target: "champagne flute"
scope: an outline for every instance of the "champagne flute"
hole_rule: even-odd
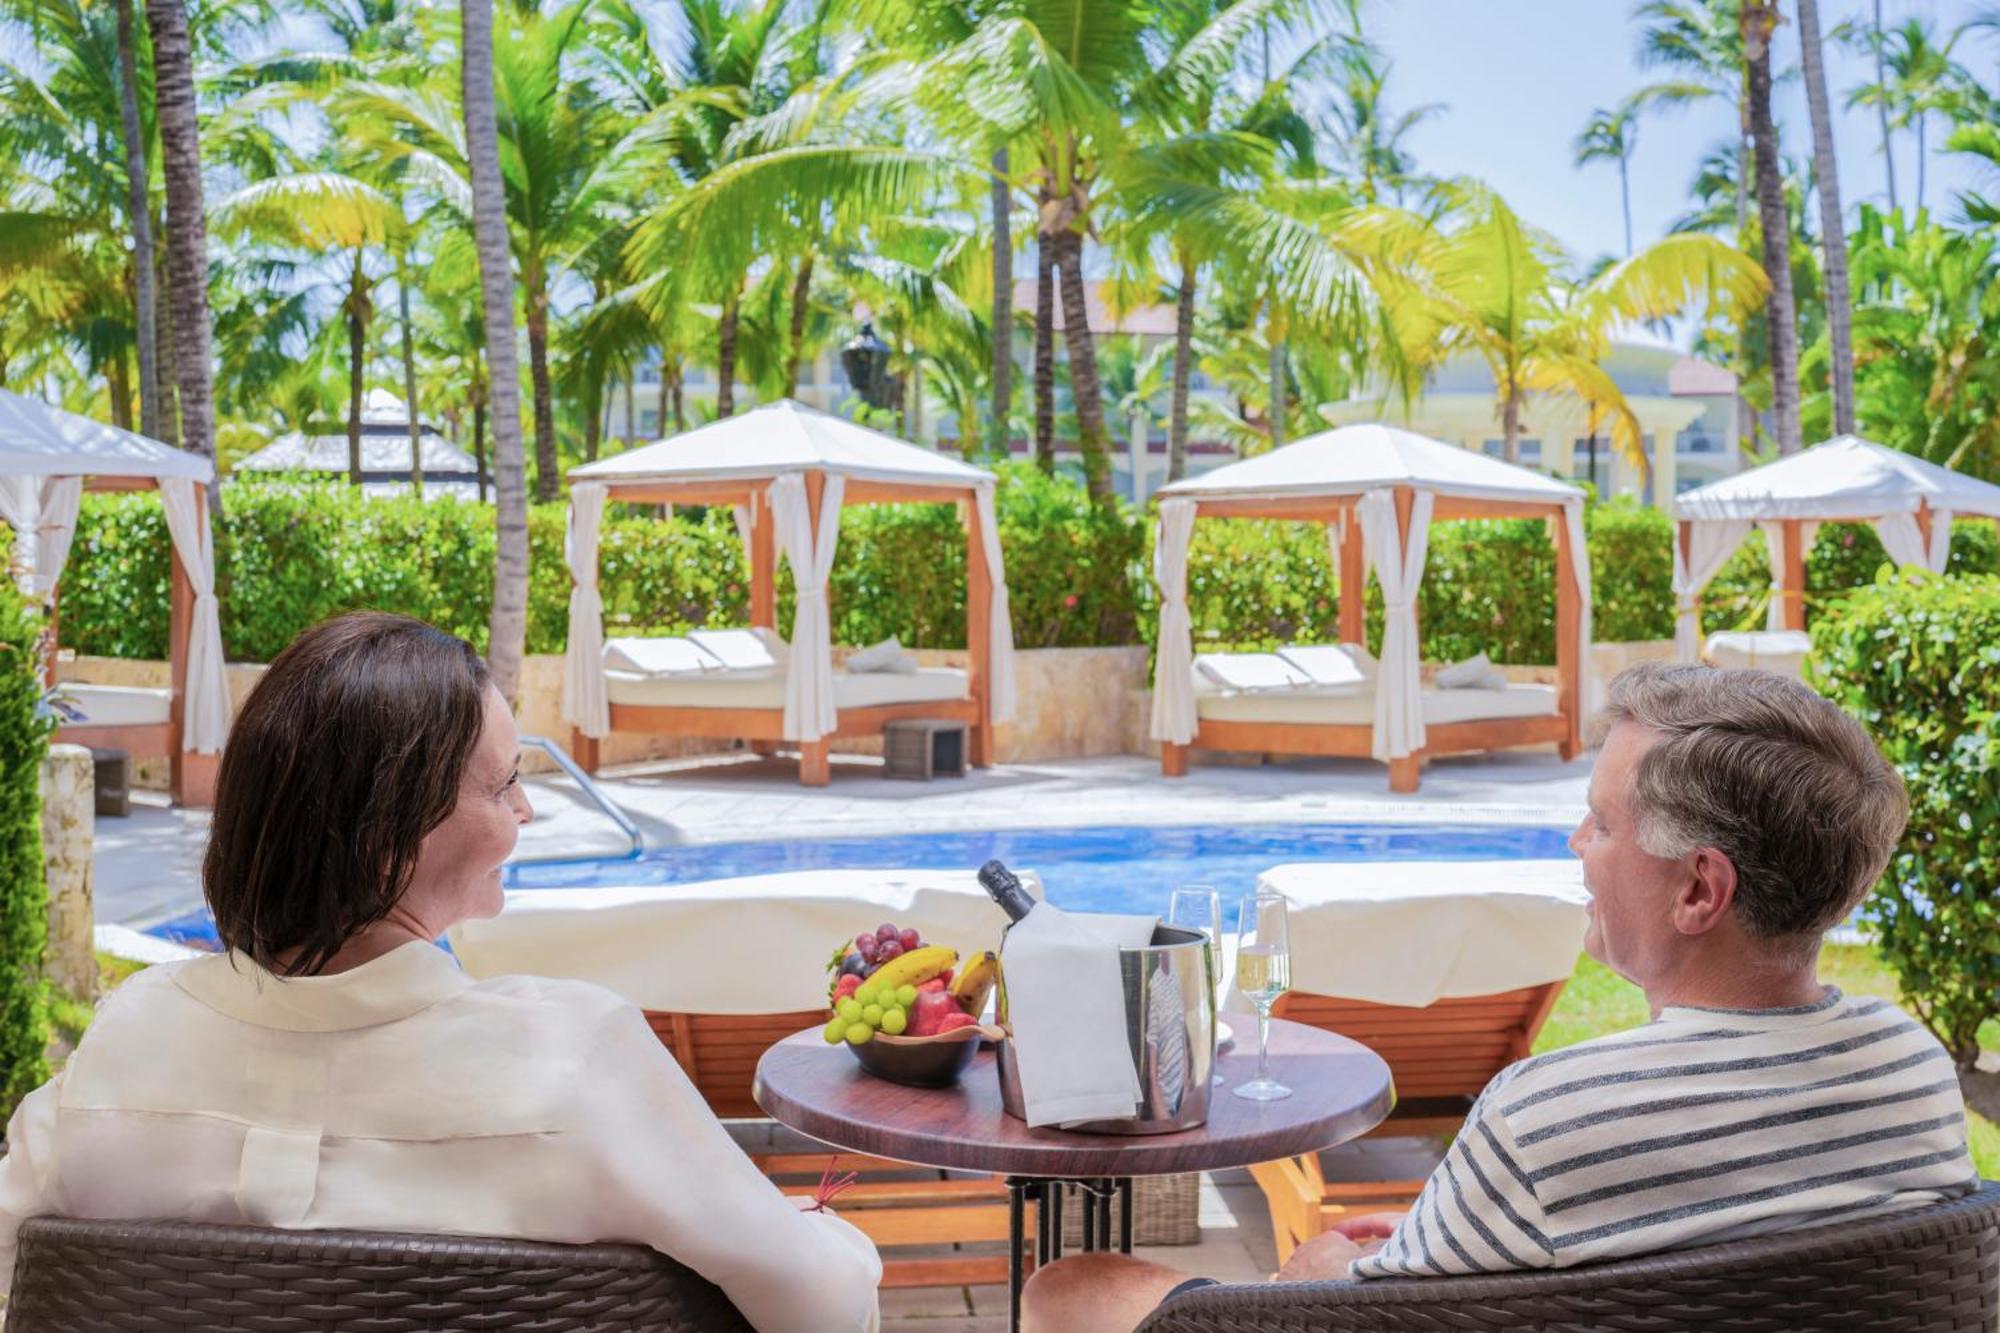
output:
[[[1257,1073],[1252,1080],[1232,1089],[1233,1094],[1250,1100],[1269,1101],[1291,1096],[1292,1090],[1271,1077],[1267,1065],[1268,1032],[1271,1006],[1290,986],[1290,968],[1287,905],[1283,896],[1269,891],[1243,897],[1239,911],[1239,931],[1235,979],[1238,989],[1257,1011],[1259,1036]]]
[[[1209,943],[1205,951],[1211,984],[1212,1022],[1218,1018],[1222,994],[1222,957],[1221,914],[1219,894],[1207,885],[1190,885],[1174,889],[1171,897],[1168,924],[1205,935]],[[1212,1075],[1211,1083],[1220,1084],[1223,1080],[1219,1073]]]

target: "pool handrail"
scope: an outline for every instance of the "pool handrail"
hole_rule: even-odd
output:
[[[593,803],[630,841],[627,858],[637,858],[644,850],[644,836],[632,818],[607,796],[593,779],[581,768],[564,748],[550,738],[533,734],[521,734],[518,739],[523,748],[536,748],[548,755]],[[516,864],[529,864],[566,858],[518,858]]]

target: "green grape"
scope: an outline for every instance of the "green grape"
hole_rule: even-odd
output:
[[[865,1007],[870,1004],[878,1003],[880,993],[878,988],[871,984],[865,984],[854,992],[853,998]]]
[[[889,1009],[884,1012],[880,1026],[883,1033],[892,1036],[900,1035],[906,1030],[908,1022],[906,1011],[899,1007]]]
[[[873,1029],[864,1022],[855,1022],[846,1029],[845,1038],[849,1043],[857,1046],[868,1042],[874,1035]]]
[[[914,1005],[918,992],[915,986],[906,984],[898,989],[895,994],[895,999],[897,1003],[906,1009]]]
[[[846,1020],[841,1018],[834,1018],[826,1027],[823,1034],[825,1041],[829,1044],[837,1044],[844,1040],[847,1032],[848,1024]]]
[[[853,1022],[861,1018],[864,1006],[852,996],[841,1001],[837,1007],[836,1012],[841,1019]]]
[[[883,1008],[878,1004],[871,1003],[863,1007],[860,1017],[862,1021],[872,1027],[879,1026],[883,1017]]]

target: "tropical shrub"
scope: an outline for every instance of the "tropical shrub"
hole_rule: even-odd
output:
[[[1981,1023],[2000,1017],[2000,724],[2000,579],[1984,575],[1946,579],[1884,571],[1876,583],[1847,597],[1813,627],[1815,684],[1869,729],[1908,785],[1912,805],[1908,829],[1885,875],[1864,907],[1884,959],[1897,973],[1911,1008],[1964,1067],[1976,1060]]]
[[[5,1124],[18,1100],[47,1079],[46,1049],[50,1036],[42,975],[48,908],[41,848],[39,776],[50,727],[37,708],[41,690],[36,663],[41,623],[9,580],[0,580],[0,1124]]]

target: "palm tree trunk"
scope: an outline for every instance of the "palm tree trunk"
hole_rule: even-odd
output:
[[[637,437],[639,432],[639,421],[636,411],[636,370],[628,370],[623,387],[625,427],[623,441],[628,448]],[[664,382],[661,391],[662,403],[659,418],[664,423]]]
[[[1035,457],[1037,465],[1046,473],[1053,475],[1055,468],[1054,417],[1054,272],[1056,241],[1049,233],[1037,231],[1037,274],[1035,335],[1033,373]]]
[[[791,297],[790,322],[788,334],[786,371],[786,397],[796,396],[806,322],[809,311],[809,296],[814,267],[814,254],[807,252],[801,261],[793,286]]]
[[[992,375],[992,419],[989,426],[988,445],[993,457],[1003,459],[1012,452],[1009,424],[1012,397],[1013,345],[1011,209],[1012,200],[1007,149],[1002,148],[992,158],[993,298],[991,333],[993,344]]]
[[[1618,159],[1619,165],[1621,192],[1621,202],[1624,227],[1625,251],[1628,258],[1634,253],[1634,248],[1629,183],[1629,151],[1621,152]]]
[[[162,357],[156,367],[158,399],[157,426],[160,433],[154,437],[177,448],[181,443],[180,421],[176,376],[171,371],[176,359],[174,355],[175,340],[172,331],[173,310],[172,281],[166,265],[166,256],[156,249],[155,284],[155,345]]]
[[[1087,491],[1095,502],[1106,507],[1114,503],[1115,495],[1102,397],[1088,317],[1085,287],[1081,271],[1082,237],[1075,229],[1065,228],[1056,234],[1061,251],[1057,258],[1060,294],[1063,305],[1065,342]]]
[[[1268,317],[1268,356],[1269,436],[1272,448],[1282,447],[1286,442],[1286,368],[1285,347],[1281,319],[1276,310],[1276,297],[1274,291],[1270,297],[1271,305]]]
[[[124,351],[118,348],[108,359],[105,368],[108,395],[114,425],[120,429],[130,430],[132,425],[132,388]]]
[[[211,321],[207,290],[208,263],[192,53],[182,0],[146,0],[154,57],[156,116],[160,132],[167,210],[166,249],[173,290],[175,377],[178,385],[183,447],[213,460],[215,435],[211,383]],[[210,482],[211,514],[219,516],[219,492]]]
[[[1522,396],[1517,382],[1513,380],[1510,374],[1502,404],[1503,454],[1508,463],[1518,463],[1521,422]]]
[[[687,428],[684,395],[684,378],[681,364],[677,359],[672,368],[672,411],[675,431],[682,434]]]
[[[1168,482],[1181,480],[1186,472],[1188,436],[1188,403],[1191,380],[1191,360],[1198,264],[1187,250],[1183,249],[1180,256],[1181,268],[1176,311],[1175,346],[1169,424]]]
[[[717,399],[717,419],[727,418],[734,414],[734,380],[739,324],[739,293],[733,291],[724,306],[718,330]]]
[[[603,420],[606,407],[601,379],[591,390],[584,394],[584,405],[587,409],[584,414],[584,452],[586,461],[594,462],[598,459],[602,434]]]
[[[348,479],[356,488],[362,484],[363,462],[361,439],[361,419],[365,373],[366,326],[358,304],[351,296],[345,316],[349,335],[349,398],[346,425],[348,448]]]
[[[660,436],[664,437],[668,433],[667,426],[670,416],[673,377],[666,357],[663,352],[661,366],[657,410]],[[636,417],[633,417],[632,429],[637,432]],[[628,416],[631,410],[628,406]]]
[[[478,500],[482,503],[486,502],[489,479],[486,451],[486,392],[484,384],[475,379],[472,394],[473,399],[472,448],[475,460],[476,491]]]
[[[407,410],[412,493],[421,498],[423,491],[423,471],[421,449],[421,428],[417,397],[412,323],[409,298],[409,278],[406,264],[399,264],[398,281],[399,312],[404,385]]]
[[[1789,258],[1789,226],[1782,192],[1776,131],[1771,112],[1771,33],[1778,19],[1774,0],[1743,0],[1741,15],[1749,91],[1747,105],[1754,149],[1763,262],[1771,288],[1767,306],[1773,388],[1772,399],[1776,438],[1781,456],[1798,452],[1802,444],[1799,414],[1798,355],[1795,300]]]
[[[154,270],[154,253],[148,183],[149,171],[138,103],[132,0],[116,0],[116,25],[119,67],[119,98],[127,187],[129,222],[132,230],[135,319],[135,343],[137,347],[140,433],[160,439],[160,370]]]
[[[518,699],[526,629],[529,558],[524,445],[521,426],[511,255],[505,211],[505,185],[500,171],[493,78],[493,0],[461,0],[462,97],[472,187],[474,231],[480,267],[484,339],[493,422],[496,489],[496,559],[487,658],[494,682],[510,702]]]
[[[1855,431],[1852,307],[1844,219],[1825,76],[1817,0],[1798,0],[1798,17],[1809,112],[1813,137],[1814,169],[1819,197],[1830,347],[1834,434],[1845,435]]]
[[[1878,116],[1887,181],[1889,207],[1892,214],[1900,211],[1896,181],[1888,100],[1885,94],[1877,99]],[[1882,9],[1882,0],[1873,0],[1873,49],[1875,61],[1875,85],[1878,91],[1886,93],[1886,81],[1884,63],[1884,33]]]
[[[1917,211],[1920,215],[1924,210],[1926,197],[1927,115],[1920,111],[1915,116],[1915,124],[1917,147],[1916,197],[1915,202]]]
[[[535,445],[537,468],[537,500],[546,502],[556,499],[560,486],[560,466],[557,455],[551,384],[548,362],[548,296],[545,276],[535,266],[526,281],[526,317],[535,426]]]

